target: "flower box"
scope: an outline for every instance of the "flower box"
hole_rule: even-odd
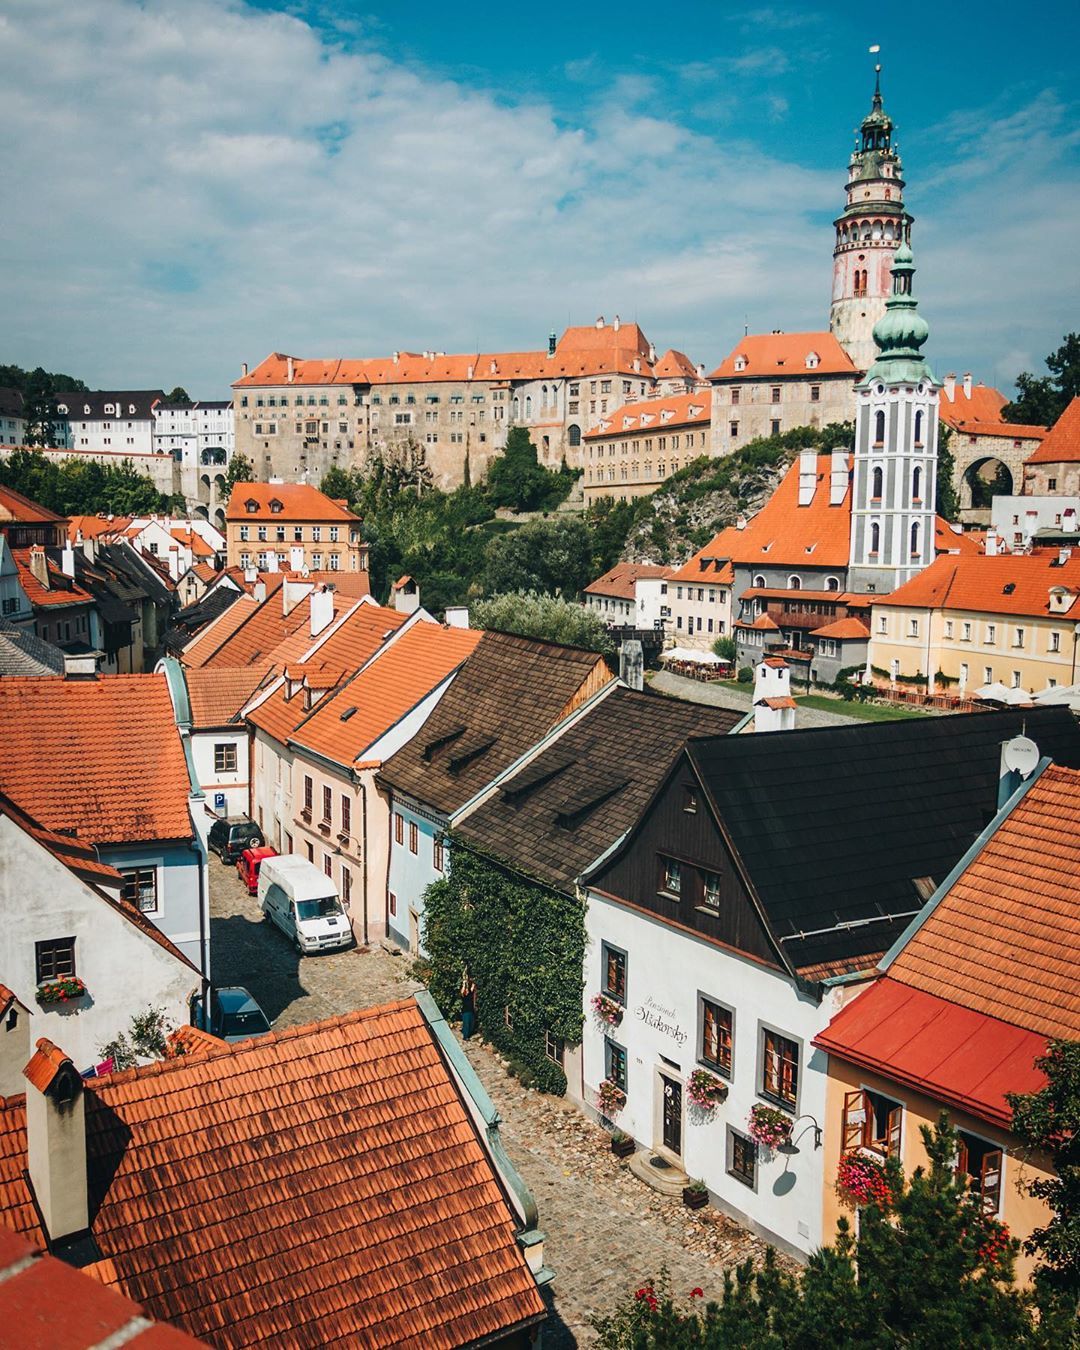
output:
[[[611,1151],[616,1157],[625,1158],[631,1156],[635,1151],[636,1145],[633,1137],[620,1130],[616,1130],[611,1136],[610,1145]]]
[[[687,1081],[686,1090],[688,1098],[692,1105],[706,1112],[711,1112],[717,1104],[726,1098],[728,1091],[728,1084],[707,1069],[699,1068],[692,1071]]]
[[[791,1117],[782,1110],[763,1104],[756,1104],[751,1108],[747,1126],[749,1135],[760,1147],[774,1150],[790,1140],[793,1123]]]
[[[707,1186],[701,1181],[693,1181],[682,1189],[683,1202],[686,1207],[693,1210],[704,1208],[709,1203],[709,1194]]]
[[[606,1079],[600,1083],[597,1092],[597,1105],[602,1114],[609,1117],[622,1109],[626,1103],[626,1093],[614,1083]]]
[[[873,1203],[883,1209],[888,1209],[892,1202],[892,1192],[886,1168],[880,1160],[867,1154],[865,1150],[852,1150],[841,1157],[837,1166],[836,1189],[841,1202],[852,1209]]]
[[[614,1027],[620,1025],[623,1015],[624,1009],[617,1001],[602,993],[597,993],[590,1002],[595,1015],[600,1022],[606,1025]]]
[[[82,997],[86,994],[86,987],[83,981],[77,977],[68,977],[44,982],[38,988],[36,993],[37,1001],[43,1005],[54,1005],[67,1003]]]

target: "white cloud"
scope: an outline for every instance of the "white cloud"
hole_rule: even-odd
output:
[[[697,134],[667,113],[661,83],[647,73],[608,81],[594,57],[577,63],[583,102],[570,121],[540,103],[487,94],[319,31],[295,15],[252,10],[237,0],[10,0],[0,36],[7,265],[2,276],[4,360],[62,368],[104,384],[184,384],[206,396],[219,394],[240,366],[278,348],[308,355],[375,354],[398,348],[541,347],[550,328],[616,312],[639,319],[660,348],[674,344],[711,367],[744,329],[821,327],[827,318],[832,230],[841,173],[809,171],[748,143]],[[1025,142],[1032,142],[1038,117],[1018,115],[993,170],[1009,176],[1011,199],[998,222],[986,219],[987,157],[974,119],[946,132],[958,171],[910,191],[919,211],[918,258],[935,290],[930,317],[951,344],[988,368],[996,352],[1049,350],[1059,333],[1064,276],[1040,286],[1037,269],[1063,267],[1071,257],[1066,215],[1044,190],[1037,248],[1024,241]],[[1000,252],[1000,288],[991,291],[979,240],[989,235]],[[1020,288],[1029,286],[1054,319],[1033,307],[1025,329]],[[1052,137],[1038,152],[1043,175],[1054,170]],[[793,14],[774,10],[760,25],[782,28]],[[783,98],[773,89],[773,116],[783,116]]]

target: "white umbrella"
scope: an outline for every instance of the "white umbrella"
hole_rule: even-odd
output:
[[[1049,687],[1033,695],[1033,701],[1039,705],[1049,705],[1066,706],[1075,711],[1080,711],[1080,684],[1067,686]]]
[[[995,682],[983,686],[974,692],[972,697],[979,700],[996,702],[1008,704],[1012,702],[1012,696],[1016,691],[1011,690],[1001,682]]]
[[[676,646],[662,653],[661,660],[666,661],[683,661],[706,665],[729,664],[710,651],[694,649]]]
[[[1022,688],[1010,688],[1004,701],[1010,706],[1033,706],[1032,695]]]

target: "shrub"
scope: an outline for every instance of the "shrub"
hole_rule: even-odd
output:
[[[738,672],[737,681],[741,684],[748,684],[753,682],[754,676],[753,668],[749,666],[744,666]]]

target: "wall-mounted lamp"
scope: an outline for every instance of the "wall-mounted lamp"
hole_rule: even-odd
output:
[[[813,1129],[813,1142],[815,1150],[822,1146],[822,1130],[812,1115],[806,1114],[796,1119],[792,1127],[792,1132],[787,1141],[777,1146],[777,1152],[787,1156],[797,1155],[800,1151],[797,1140],[802,1138],[808,1130]],[[810,1122],[796,1137],[794,1134],[795,1127],[803,1120]]]

